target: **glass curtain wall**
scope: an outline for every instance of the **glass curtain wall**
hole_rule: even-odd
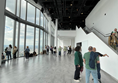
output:
[[[6,10],[10,11],[11,13],[15,14],[15,10],[16,6],[15,8],[16,4],[15,5],[16,1],[17,0],[6,0]]]
[[[20,38],[19,51],[19,56],[24,56],[24,43],[25,31],[25,24],[21,23],[20,26]]]
[[[40,30],[40,54],[43,50],[43,30]]]
[[[17,48],[18,42],[18,30],[19,22],[16,22],[16,30],[15,41],[15,45]]]
[[[40,26],[44,27],[43,26],[43,24],[44,20],[43,22],[44,18],[42,17],[44,17],[42,13],[41,11],[41,14],[40,22]]]
[[[9,47],[10,43],[13,47],[13,36],[14,24],[14,20],[6,16],[5,23],[5,27],[4,40],[4,49],[7,47]],[[12,56],[12,51],[11,53],[11,58]]]
[[[36,28],[36,32],[35,43],[35,50],[37,54],[38,52],[38,46],[39,42],[38,44],[39,40],[39,28]]]
[[[31,22],[32,23],[36,22],[35,21],[35,7],[32,5],[28,3],[28,8],[27,17],[27,21]]]
[[[26,1],[25,0],[21,0],[21,18],[25,20],[26,14]]]
[[[30,46],[29,47],[31,51],[29,52],[33,52],[35,47],[35,51],[38,53],[38,45],[39,47],[40,48],[40,52],[42,52],[44,48],[43,47],[48,44],[48,34],[42,30],[39,30],[39,28],[36,28],[36,35],[35,40],[34,39],[34,32],[35,26],[31,25],[33,26],[27,25],[29,23],[23,24],[26,22],[22,21],[21,23],[16,21],[16,22],[15,24],[15,20],[12,19],[6,16],[5,18],[6,20],[5,19],[5,24],[4,41],[4,49],[9,46],[10,43],[13,47],[13,40],[15,40],[15,46],[17,46],[17,48],[19,44],[19,57],[20,56],[24,56],[25,44],[26,41],[26,46]],[[38,25],[42,26],[46,30],[48,30],[48,21],[41,11],[39,9],[27,2],[25,1],[27,0],[6,0],[6,5],[5,9],[10,12],[14,14],[11,14],[7,13],[6,15],[14,16],[14,17],[18,16],[19,17],[24,20],[27,21],[32,24],[33,23],[34,25]],[[27,20],[26,17],[26,7],[27,9]],[[13,39],[13,35],[15,35],[15,39]],[[36,24],[33,22],[35,22],[35,18],[36,20]],[[35,17],[35,12],[36,13],[36,19]],[[35,41],[35,45],[36,46],[34,46],[34,41]],[[25,40],[25,36],[26,34],[26,38]],[[40,47],[39,45],[39,41],[40,43]],[[16,16],[15,16],[15,12],[16,13]],[[35,7],[36,8],[36,12],[35,9]],[[39,36],[40,33],[40,38]],[[18,41],[19,39],[19,43]],[[25,29],[26,28],[28,29]]]
[[[30,52],[31,53],[33,53],[34,49],[33,50],[34,44],[34,27],[27,25],[26,40],[26,46],[29,46]]]

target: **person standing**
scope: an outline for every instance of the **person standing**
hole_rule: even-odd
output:
[[[64,52],[64,57],[66,54],[67,48],[66,47],[65,45],[63,50]]]
[[[72,48],[71,50],[71,45],[69,48],[69,52],[71,55]]]
[[[58,51],[59,49],[59,56],[61,56],[61,51],[62,49],[60,45]]]
[[[49,46],[47,46],[47,56],[49,53]]]
[[[13,58],[16,59],[16,54],[18,50],[16,46],[14,46],[13,51]]]
[[[100,58],[99,61],[97,64],[97,69],[98,77],[98,81],[101,83],[101,76],[100,69],[101,71],[100,64]],[[110,57],[106,54],[104,54],[104,55],[98,52],[96,52],[96,48],[94,46],[93,51],[93,52],[98,53],[99,57],[104,57],[102,56],[106,57],[104,56]]]
[[[94,81],[94,83],[98,83],[98,79],[97,70],[97,64],[99,61],[99,57],[98,56],[95,58],[94,63],[91,64],[95,64],[95,68],[94,69],[90,67],[90,63],[89,65],[90,61],[90,55],[93,50],[93,47],[91,46],[88,48],[89,52],[85,53],[83,59],[84,62],[86,67],[86,83],[89,83],[90,73],[92,74]]]
[[[55,56],[56,54],[56,48],[55,46],[53,50],[54,54]]]
[[[69,45],[67,49],[68,49],[68,55],[69,53]]]
[[[116,46],[118,42],[116,36],[114,35],[116,34],[112,32],[108,39],[108,44],[113,48],[116,50]]]
[[[12,45],[10,44],[7,50],[8,54],[8,61],[9,59],[9,55],[11,60],[11,55]]]
[[[30,50],[28,45],[26,49],[25,48],[25,53],[26,59],[29,59],[29,54]]]
[[[80,76],[80,72],[83,67],[83,61],[81,52],[81,48],[82,47],[78,46],[75,48],[75,52],[76,51],[74,55],[75,57],[74,61],[75,67],[74,81],[77,82],[79,82],[81,80]]]

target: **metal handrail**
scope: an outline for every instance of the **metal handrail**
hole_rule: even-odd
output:
[[[93,27],[90,29],[87,27],[86,28],[90,30],[90,31],[95,30],[103,36],[105,37],[109,37],[110,36],[106,36]]]

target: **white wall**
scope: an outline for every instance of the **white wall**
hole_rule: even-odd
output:
[[[93,27],[95,28],[100,32],[105,35],[105,34],[110,33],[115,29],[113,28],[117,28],[118,30],[118,0],[103,0],[99,1],[99,2],[96,6],[88,16],[86,19],[86,26],[90,28]],[[96,33],[103,41],[107,43],[108,42],[108,38],[104,38],[104,37],[97,33]],[[107,13],[106,14],[106,15],[103,14]]]
[[[88,42],[88,46],[92,46],[97,48],[97,51],[103,54],[107,53],[110,57],[109,58],[107,57],[101,58],[100,57],[101,65],[102,70],[103,70],[113,77],[117,79],[118,81],[118,65],[117,67],[118,61],[118,55],[110,48],[108,47],[110,46],[108,46],[100,39],[93,33],[92,32],[89,34],[85,34],[85,32],[80,28],[79,30],[77,27],[76,32],[75,44],[79,42],[89,41]],[[89,48],[87,47],[83,47],[87,49]]]
[[[71,37],[75,37],[76,35],[76,31],[74,30],[68,30],[64,31],[58,30],[58,35],[61,36]]]
[[[71,46],[71,40],[67,39],[68,40],[63,40],[63,45],[66,46]]]

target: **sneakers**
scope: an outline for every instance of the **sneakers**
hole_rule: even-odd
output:
[[[76,80],[74,79],[75,82],[80,82],[80,80]]]

